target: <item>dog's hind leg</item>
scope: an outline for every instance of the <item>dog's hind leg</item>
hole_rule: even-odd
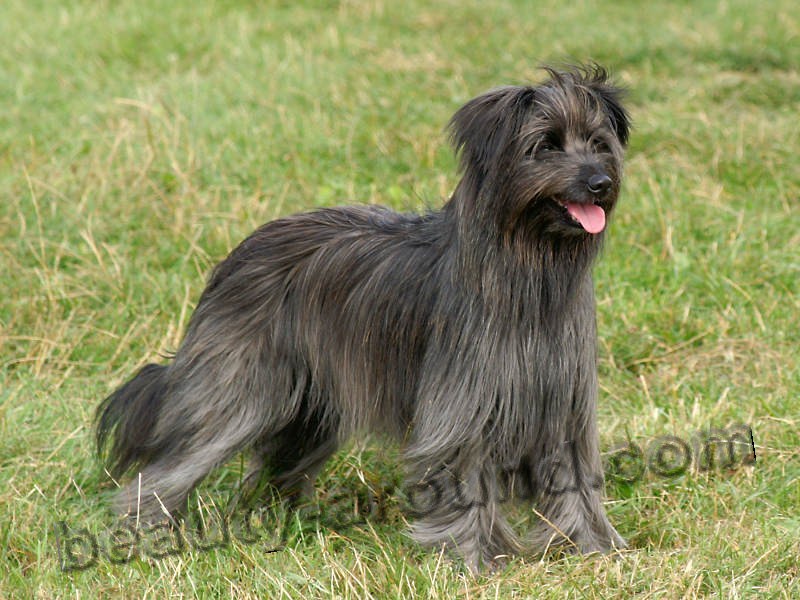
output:
[[[137,517],[146,522],[154,522],[179,515],[183,511],[189,493],[212,469],[220,465],[257,439],[263,426],[263,421],[251,401],[241,401],[238,396],[242,391],[222,385],[208,388],[201,394],[198,389],[188,396],[185,390],[170,393],[168,404],[162,406],[154,426],[147,436],[147,443],[153,448],[140,463],[132,480],[120,490],[116,499],[116,508],[119,513]]]
[[[242,447],[244,435],[239,435],[200,441],[184,440],[188,445],[183,448],[171,450],[153,462],[145,466],[119,491],[115,500],[115,509],[120,514],[149,523],[178,517],[186,507],[186,500],[193,489],[213,468],[223,463]]]
[[[190,492],[209,471],[259,439],[267,428],[278,429],[292,419],[298,408],[288,398],[283,402],[270,401],[264,394],[278,395],[278,390],[290,390],[288,378],[265,369],[259,355],[240,352],[235,354],[204,356],[192,363],[179,354],[169,367],[148,368],[109,397],[99,412],[99,446],[110,445],[108,456],[112,475],[120,476],[127,472],[135,473],[133,479],[120,491],[116,501],[118,511],[148,521],[162,520],[166,514],[180,513]]]
[[[313,493],[314,482],[320,470],[339,446],[336,424],[329,419],[324,418],[317,412],[302,411],[287,425],[274,433],[270,432],[263,435],[254,446],[247,486],[256,487],[258,483],[266,482],[269,487],[279,493],[281,498],[293,503],[301,499],[310,497]]]

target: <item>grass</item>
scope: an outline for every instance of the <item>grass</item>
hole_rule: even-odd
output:
[[[794,2],[477,2],[277,2],[102,2],[4,0],[0,13],[0,285],[0,544],[4,553],[1,597],[471,597],[797,597],[800,593],[800,450],[800,332],[800,222],[798,218],[800,187],[800,11]],[[474,579],[446,559],[407,540],[398,496],[387,493],[378,515],[359,520],[356,500],[400,477],[395,450],[370,443],[341,452],[322,475],[318,512],[280,516],[282,551],[269,553],[269,540],[115,565],[105,560],[83,571],[61,572],[54,535],[59,520],[99,535],[112,525],[106,502],[111,485],[92,455],[91,422],[95,404],[138,366],[176,347],[209,269],[246,234],[266,219],[322,205],[371,201],[410,211],[439,204],[455,184],[455,163],[441,131],[448,118],[467,98],[495,85],[538,80],[542,62],[591,58],[607,65],[627,87],[634,122],[623,197],[596,275],[600,333],[601,429],[605,447],[628,437],[642,444],[664,434],[687,438],[698,429],[744,422],[753,426],[758,457],[757,465],[724,472],[606,485],[610,518],[632,546],[622,559],[517,559],[501,572]],[[241,461],[233,461],[201,487],[201,500],[220,503],[235,490]]]

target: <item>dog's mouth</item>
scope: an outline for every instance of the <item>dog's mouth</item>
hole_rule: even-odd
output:
[[[575,202],[559,199],[554,201],[564,209],[570,222],[574,225],[583,229],[590,234],[597,234],[603,231],[606,225],[606,211],[600,206],[596,204]]]

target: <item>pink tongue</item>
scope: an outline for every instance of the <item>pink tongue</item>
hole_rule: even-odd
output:
[[[565,205],[570,215],[580,223],[586,231],[592,234],[596,234],[602,231],[605,227],[606,218],[604,210],[598,205],[568,202]]]

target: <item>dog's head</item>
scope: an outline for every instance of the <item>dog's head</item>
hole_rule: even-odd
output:
[[[537,87],[509,86],[493,90],[470,101],[455,114],[450,123],[451,138],[460,156],[464,176],[455,200],[463,205],[458,208],[463,214],[488,220],[503,238],[525,238],[529,235],[592,238],[604,230],[619,193],[623,155],[629,132],[629,118],[620,101],[621,90],[609,83],[606,71],[599,66],[558,70],[547,68],[550,78]]]

